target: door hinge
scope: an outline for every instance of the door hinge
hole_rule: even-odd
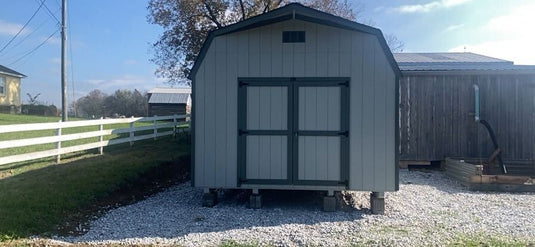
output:
[[[249,131],[241,130],[241,128],[238,132],[240,136],[245,134],[245,135],[249,133]]]

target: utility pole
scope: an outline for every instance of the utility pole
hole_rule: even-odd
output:
[[[66,8],[67,0],[62,0],[62,27],[61,34],[62,38],[61,47],[61,74],[62,96],[62,121],[65,122],[68,120],[67,93],[67,86],[66,77],[67,79],[66,72],[67,74],[66,67],[66,15],[67,13]]]

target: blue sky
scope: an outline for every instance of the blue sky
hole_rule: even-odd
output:
[[[514,61],[518,64],[535,64],[535,32],[531,31],[535,22],[535,1],[525,0],[406,0],[377,0],[354,2],[356,6],[363,6],[362,20],[371,21],[385,33],[394,34],[405,43],[405,52],[431,52],[468,51]],[[86,94],[93,89],[99,89],[109,94],[118,89],[137,89],[143,91],[159,86],[164,86],[165,78],[157,78],[154,74],[156,66],[149,61],[151,57],[151,43],[155,42],[162,30],[159,26],[148,24],[146,20],[148,0],[97,0],[87,1],[68,1],[69,11],[69,40],[72,52],[72,59],[68,67],[69,72],[68,79],[69,102]],[[26,93],[34,94],[41,93],[39,100],[60,106],[60,36],[58,32],[45,42],[46,38],[60,28],[57,22],[43,6],[21,34],[0,54],[0,63],[29,76],[22,81],[23,100],[27,100]],[[40,5],[40,0],[19,0],[17,1],[4,1],[0,18],[0,49],[16,34]],[[45,4],[56,17],[60,18],[60,0],[46,0]],[[42,43],[41,47],[26,57],[22,56]]]

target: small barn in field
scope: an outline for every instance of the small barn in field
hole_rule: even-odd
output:
[[[293,3],[269,12],[211,32],[205,42],[190,74],[193,88],[192,130],[193,136],[192,185],[205,189],[204,205],[213,205],[216,196],[213,189],[249,189],[253,191],[250,201],[252,207],[260,207],[259,189],[319,190],[328,192],[323,202],[326,210],[334,210],[334,192],[343,190],[372,191],[372,210],[379,213],[384,209],[383,192],[398,190],[397,150],[398,140],[397,94],[399,70],[380,30]]]
[[[151,116],[157,115],[159,116],[178,115],[182,115],[189,114],[191,110],[191,88],[187,87],[180,88],[155,88],[149,91],[148,92],[148,115]]]
[[[402,72],[400,83],[400,156],[401,164],[427,164],[432,161],[442,161],[446,157],[458,157],[487,159],[495,149],[486,129],[474,120],[475,99],[474,84],[480,88],[480,118],[486,120],[493,128],[504,159],[520,165],[535,172],[535,90],[535,66],[527,65],[516,65],[511,61],[494,58],[472,53],[399,53],[393,54]]]

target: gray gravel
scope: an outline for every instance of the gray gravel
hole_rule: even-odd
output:
[[[535,244],[535,193],[488,193],[470,192],[457,183],[447,178],[440,172],[420,172],[402,170],[400,174],[400,191],[386,194],[386,215],[370,215],[368,193],[347,192],[352,209],[329,213],[321,211],[321,197],[317,194],[306,192],[287,192],[281,199],[274,193],[264,194],[265,206],[260,210],[247,209],[244,196],[233,192],[226,195],[218,205],[212,208],[204,208],[200,206],[202,190],[193,188],[187,183],[176,186],[138,203],[112,210],[93,222],[86,235],[75,237],[58,237],[54,240],[76,243],[99,244],[167,244],[190,246],[215,246],[227,241],[260,245],[293,246],[313,245],[332,246],[360,244],[367,245],[419,246],[442,245],[465,241],[494,241],[498,243],[511,243],[515,242]]]

